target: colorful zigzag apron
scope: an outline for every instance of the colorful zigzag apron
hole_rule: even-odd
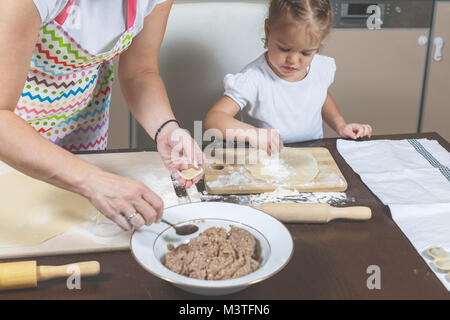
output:
[[[53,21],[44,26],[41,30],[32,57],[26,82],[20,98],[14,112],[25,120],[42,135],[56,144],[70,151],[101,150],[106,148],[108,132],[111,91],[114,74],[112,59],[127,49],[130,45],[135,33],[134,23],[136,15],[136,0],[127,0],[127,28],[113,48],[109,51],[101,54],[91,54],[72,38],[63,26],[75,0],[70,0],[61,14]]]

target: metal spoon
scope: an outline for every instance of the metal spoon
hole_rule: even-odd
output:
[[[163,219],[161,221],[169,225],[175,229],[176,233],[176,234],[181,235],[183,236],[192,234],[198,231],[198,226],[192,224],[188,224],[180,226],[176,226],[169,222]]]

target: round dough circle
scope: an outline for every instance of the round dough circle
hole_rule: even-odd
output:
[[[317,160],[309,152],[293,148],[284,147],[280,153],[270,157],[266,154],[260,152],[258,156],[258,161],[256,164],[246,165],[246,169],[256,178],[268,182],[275,182],[281,184],[298,185],[311,182],[317,175],[319,171]]]
[[[181,177],[187,180],[191,180],[203,173],[203,168],[201,167],[197,168],[190,168],[186,170],[180,171],[179,173]]]

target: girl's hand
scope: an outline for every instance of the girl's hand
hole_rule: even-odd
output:
[[[194,167],[201,167],[205,170],[204,154],[200,148],[187,131],[178,127],[172,126],[168,124],[157,137],[157,147],[164,164],[169,170],[173,178],[177,180],[179,184],[188,188],[199,181],[203,175],[200,175],[191,180],[186,180],[180,176],[179,172]]]
[[[343,126],[343,127],[338,130],[338,134],[342,137],[345,138],[349,138],[356,139],[361,137],[368,136],[368,138],[370,138],[372,134],[372,128],[371,126],[367,124],[350,123]]]
[[[249,137],[249,143],[254,147],[266,151],[269,156],[273,154],[279,153],[283,147],[283,143],[278,130],[271,128],[260,128],[256,130],[256,136],[254,135]]]
[[[153,192],[143,183],[132,179],[107,172],[99,169],[88,173],[84,187],[83,193],[100,212],[108,218],[116,223],[124,230],[130,230],[133,226],[137,228],[157,222],[161,221],[164,206],[163,201],[157,194]]]

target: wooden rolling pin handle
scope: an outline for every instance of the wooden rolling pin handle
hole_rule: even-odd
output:
[[[359,206],[347,207],[335,207],[329,206],[328,222],[329,221],[336,219],[362,220],[366,220],[370,219],[372,215],[370,207]]]
[[[333,207],[328,204],[322,203],[264,203],[254,207],[265,212],[273,216],[277,219],[283,222],[302,223],[302,222],[311,223],[326,223],[334,219],[343,218],[341,219],[362,220],[366,220],[371,218],[371,210],[367,207],[349,207],[341,208]]]
[[[89,261],[87,262],[82,262],[70,264],[59,266],[38,266],[36,270],[37,276],[37,280],[40,281],[52,279],[56,278],[67,277],[75,273],[79,273],[80,277],[93,276],[100,274],[100,266],[99,262],[95,261]]]

